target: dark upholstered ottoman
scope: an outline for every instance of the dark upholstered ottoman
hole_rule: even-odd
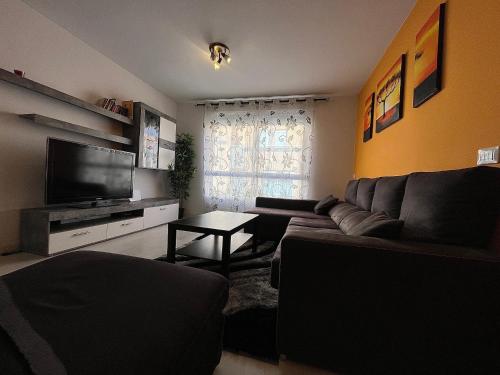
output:
[[[60,373],[65,374],[163,374],[211,374],[219,362],[222,348],[223,317],[222,312],[228,297],[228,281],[216,273],[171,264],[112,254],[84,251],[78,251],[50,259],[2,277],[0,283],[0,374]]]

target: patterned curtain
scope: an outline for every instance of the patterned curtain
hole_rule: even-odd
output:
[[[308,197],[308,192],[312,157],[311,146],[313,127],[313,104],[308,102],[274,103],[259,103],[206,106],[204,120],[204,197],[207,208],[234,211],[243,211],[255,206],[255,198],[259,196],[300,199]]]

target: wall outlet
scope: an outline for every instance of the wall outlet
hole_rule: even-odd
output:
[[[499,162],[499,146],[494,146],[496,147],[492,147],[480,149],[478,151],[477,165],[494,164]]]

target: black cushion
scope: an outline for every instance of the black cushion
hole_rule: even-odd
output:
[[[430,172],[414,173],[408,176],[400,217],[404,222],[402,233],[402,238],[412,240],[484,247],[491,236],[500,207],[499,201],[500,181],[500,169],[487,167],[472,168],[439,172]]]
[[[356,226],[369,216],[372,214],[368,211],[363,210],[359,210],[351,213],[342,220],[339,225],[340,229],[345,233],[346,233]]]
[[[364,210],[369,210],[371,209],[375,188],[378,179],[361,178],[363,179],[359,179],[356,198],[356,205]]]
[[[359,180],[352,180],[347,183],[345,194],[345,201],[347,202],[355,205],[356,203],[357,190],[358,186]]]
[[[362,211],[360,208],[352,204],[344,202],[336,204],[333,208],[330,209],[329,214],[333,221],[339,226],[342,220],[353,212]]]
[[[403,196],[404,198],[405,187],[408,176],[383,177],[378,179],[375,188],[371,209],[372,212],[385,212],[390,217],[395,218],[399,218]]]
[[[328,195],[328,196],[324,198],[317,203],[314,208],[314,212],[317,214],[327,214],[330,208],[338,202],[338,198],[331,196],[333,195]]]
[[[354,236],[364,236],[384,238],[398,238],[400,235],[401,229],[403,225],[403,221],[391,218],[384,213],[378,212],[369,215],[357,225],[348,229],[345,233]]]

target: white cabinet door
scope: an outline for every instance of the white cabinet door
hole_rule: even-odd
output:
[[[155,207],[145,208],[144,211],[144,228],[149,228],[167,223],[178,219],[179,204],[173,204],[169,205]]]
[[[175,151],[169,149],[163,148],[159,148],[158,164],[158,168],[161,169],[167,170],[170,166],[174,169],[175,163]]]
[[[106,238],[107,224],[95,226],[50,234],[49,239],[49,254],[51,255],[66,250],[79,247],[93,243],[105,240]]]
[[[135,218],[109,223],[108,225],[107,234],[108,239],[142,230],[144,228],[144,224],[143,217],[139,217]]]
[[[175,143],[176,141],[176,124],[173,122],[165,118],[161,117],[160,120],[160,139]]]

